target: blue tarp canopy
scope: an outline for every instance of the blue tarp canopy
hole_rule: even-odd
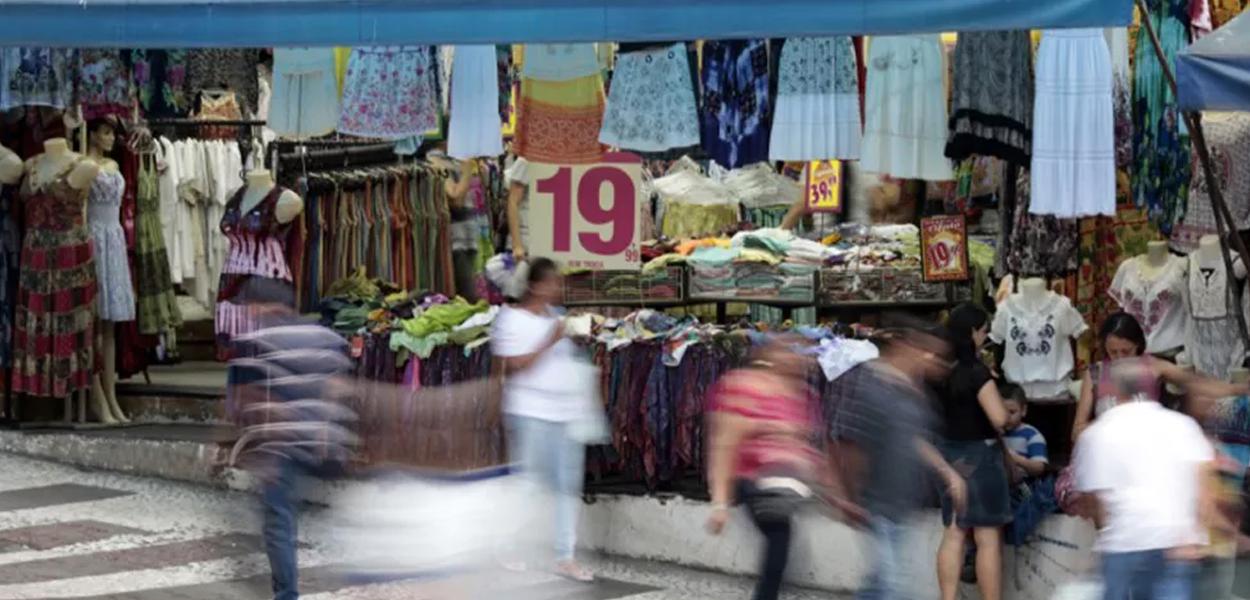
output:
[[[1177,54],[1176,69],[1180,107],[1184,110],[1229,110],[1250,111],[1250,12],[1246,12]]]
[[[82,47],[242,47],[478,43],[677,40],[824,35],[1122,26],[1130,23],[1132,0],[189,0],[0,0],[0,45]]]

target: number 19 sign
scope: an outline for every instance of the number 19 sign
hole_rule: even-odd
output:
[[[605,270],[639,269],[640,265],[640,220],[642,161],[635,155],[624,153],[606,154],[600,163],[577,165],[532,164],[528,206],[529,255],[549,257],[566,267]]]

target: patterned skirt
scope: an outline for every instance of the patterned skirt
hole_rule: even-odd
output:
[[[531,161],[562,164],[581,164],[597,162],[605,150],[598,140],[602,126],[605,101],[601,76],[597,74],[567,81],[553,82],[523,78],[515,142],[517,154]]]
[[[91,238],[85,227],[81,225],[65,231],[47,230],[28,230],[24,240],[18,288],[13,349],[14,358],[13,391],[37,397],[64,397],[76,391],[89,389],[95,361],[94,346],[95,302],[98,291]]]
[[[685,44],[676,44],[643,51],[619,54],[599,141],[626,150],[654,152],[698,146],[701,141],[694,84]]]
[[[954,52],[952,107],[950,122],[950,137],[946,147],[946,156],[955,160],[962,160],[975,154],[992,156],[1022,165],[1028,162],[1031,154],[1034,87],[1032,76],[1032,47],[1029,31],[1004,31],[1000,32],[968,32],[961,34]]]

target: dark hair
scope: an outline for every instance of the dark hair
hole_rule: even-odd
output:
[[[526,279],[526,289],[524,295],[528,295],[529,291],[534,285],[543,281],[553,275],[559,275],[559,270],[555,262],[550,259],[540,257],[528,260],[528,271]]]
[[[111,115],[91,119],[86,122],[86,129],[89,134],[93,133],[106,126],[113,130],[113,132],[119,136],[124,135],[124,127],[120,119]]]
[[[1021,386],[1013,384],[1002,384],[1000,388],[1000,394],[1005,402],[1009,401],[1018,403],[1027,410],[1028,402],[1027,395]]]
[[[877,344],[883,352],[892,350],[899,344],[913,347],[935,349],[938,345],[946,345],[949,335],[945,327],[919,319],[913,316],[901,313],[891,313],[883,316],[882,320],[884,327],[873,335],[873,342]]]
[[[1140,324],[1135,317],[1123,311],[1112,314],[1105,319],[1099,331],[1099,340],[1104,348],[1108,337],[1113,336],[1130,341],[1136,345],[1138,356],[1145,354],[1147,344],[1146,337]]]
[[[949,340],[956,360],[962,363],[975,362],[977,358],[975,344],[973,340],[973,333],[985,326],[988,321],[988,315],[984,310],[970,303],[962,303],[954,308],[950,313],[946,324],[946,328],[949,334]]]

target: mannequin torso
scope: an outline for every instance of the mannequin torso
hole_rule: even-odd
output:
[[[72,164],[82,158],[79,154],[70,151],[67,141],[63,138],[52,138],[44,143],[45,152],[32,158],[27,164],[30,180],[30,188],[41,189],[56,179]],[[93,161],[82,161],[69,172],[67,179],[70,186],[77,190],[87,189],[95,179],[101,167]]]
[[[240,205],[240,211],[244,214],[250,213],[254,209],[273,191],[275,184],[269,171],[262,168],[248,172],[246,186]],[[304,205],[299,195],[290,190],[284,190],[278,199],[274,217],[281,223],[285,224],[290,222],[302,212]]]
[[[1197,265],[1204,270],[1218,268],[1224,266],[1219,237],[1215,235],[1205,235],[1199,241],[1199,246],[1197,250]],[[1241,261],[1239,256],[1234,252],[1231,257],[1232,258],[1234,274],[1237,279],[1243,279],[1246,275],[1246,267]]]
[[[15,153],[0,144],[0,184],[8,185],[13,184],[20,180],[23,169],[23,164],[19,156]]]
[[[1021,306],[1031,310],[1040,310],[1042,307],[1050,292],[1046,285],[1045,279],[1037,278],[1029,278],[1021,281],[1019,299]]]
[[[1148,242],[1147,253],[1138,258],[1141,261],[1140,270],[1141,275],[1146,279],[1156,279],[1161,273],[1163,268],[1167,266],[1170,256],[1166,242],[1156,241]]]

